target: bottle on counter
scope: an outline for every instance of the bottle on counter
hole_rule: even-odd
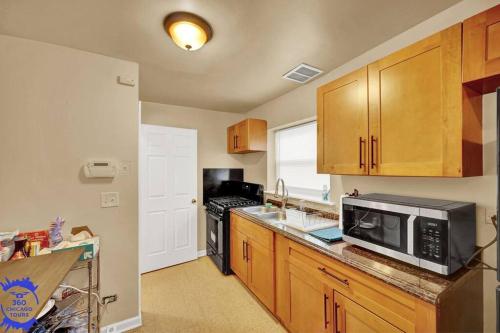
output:
[[[323,185],[322,198],[323,201],[329,201],[329,198],[330,190],[328,190],[328,186],[327,185]]]

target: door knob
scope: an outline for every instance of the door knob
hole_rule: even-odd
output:
[[[192,204],[194,204],[198,201],[196,199],[192,199],[191,203],[192,201]]]

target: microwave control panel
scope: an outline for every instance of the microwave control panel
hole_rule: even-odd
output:
[[[447,255],[447,221],[431,219],[429,218],[421,217],[419,225],[418,239],[419,249],[419,257],[426,260],[442,264],[445,263]]]

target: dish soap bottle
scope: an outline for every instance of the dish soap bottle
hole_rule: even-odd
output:
[[[328,186],[327,185],[323,185],[322,196],[322,200],[325,201],[329,201],[329,196],[330,190],[328,190]]]

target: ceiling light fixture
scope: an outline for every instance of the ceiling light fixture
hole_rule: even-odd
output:
[[[212,38],[213,33],[210,24],[202,18],[194,14],[186,12],[175,12],[166,16],[164,20],[164,27],[167,33],[177,46],[185,50],[192,51],[199,49]]]

